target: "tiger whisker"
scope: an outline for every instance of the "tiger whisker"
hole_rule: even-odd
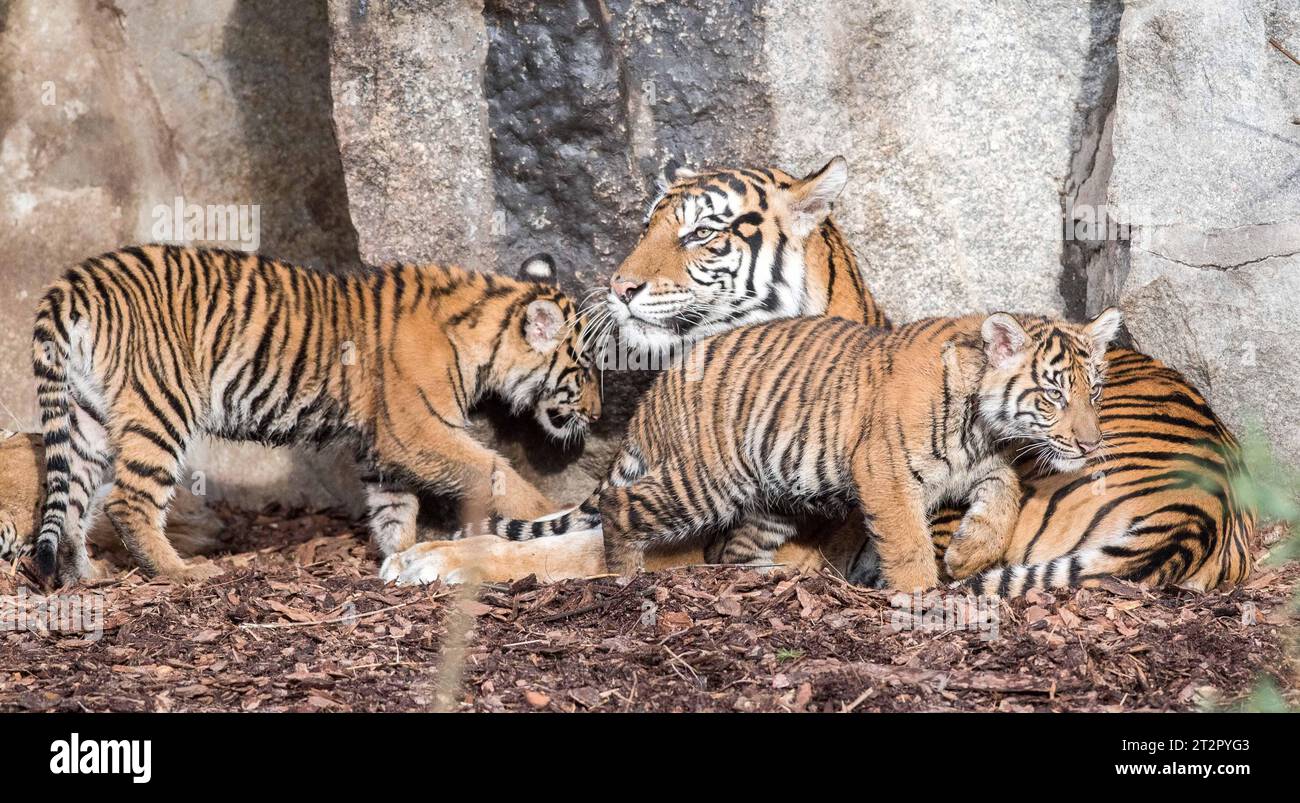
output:
[[[587,329],[587,333],[598,331],[598,328],[607,320],[612,318],[613,314],[612,310],[604,309],[596,312],[594,316],[589,321]],[[590,340],[585,334],[580,342],[585,346]]]

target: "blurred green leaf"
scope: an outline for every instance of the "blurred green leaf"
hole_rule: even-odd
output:
[[[1292,711],[1280,690],[1272,678],[1266,678],[1258,683],[1254,691],[1242,705],[1241,710],[1250,713],[1287,713]]]
[[[1241,441],[1243,470],[1230,478],[1233,491],[1242,504],[1253,509],[1260,521],[1280,521],[1290,524],[1291,536],[1287,541],[1272,548],[1267,562],[1271,564],[1300,559],[1300,473],[1277,459],[1261,427],[1254,423],[1248,423]],[[1293,710],[1272,678],[1265,676],[1242,704],[1243,711],[1264,713],[1288,712]],[[1293,609],[1300,601],[1300,589],[1292,603]]]

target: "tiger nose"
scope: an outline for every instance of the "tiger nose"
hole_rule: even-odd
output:
[[[612,292],[621,300],[625,303],[629,303],[632,298],[645,284],[636,282],[616,275],[611,278],[610,285]]]
[[[1078,449],[1082,454],[1087,455],[1093,453],[1100,447],[1100,440],[1088,440],[1076,439],[1076,445]]]

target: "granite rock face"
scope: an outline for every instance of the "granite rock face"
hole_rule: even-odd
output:
[[[352,221],[357,230],[361,256],[368,265],[397,260],[454,263],[479,270],[496,267],[496,232],[487,131],[487,106],[482,90],[487,43],[481,2],[426,0],[418,2],[358,2],[354,0],[330,0],[328,21],[331,47],[330,86]]]
[[[512,264],[535,249],[555,253],[575,287],[585,287],[612,272],[637,237],[648,202],[654,197],[653,178],[668,157],[696,165],[768,162],[771,110],[763,76],[761,4],[747,0],[731,3],[546,2],[542,0],[505,0],[488,4],[486,15],[489,37],[484,92],[488,100],[496,199],[507,241],[515,245]]]
[[[853,178],[836,215],[867,264],[870,283],[898,320],[974,307],[1061,310],[1061,208],[1077,152],[1086,147],[1095,109],[1113,95],[1114,45],[1121,9],[1119,0],[1016,2],[986,8],[961,2],[799,3],[783,0],[657,2],[497,0],[478,10],[472,3],[332,1],[335,111],[353,213],[365,258],[425,255],[482,263],[481,248],[488,245],[505,271],[536,250],[555,254],[570,288],[583,290],[610,273],[634,243],[657,169],[670,156],[688,165],[775,164],[798,174],[815,169],[837,152],[848,156]]]
[[[1075,153],[1086,149],[1093,110],[1104,103],[1121,9],[1119,1],[1083,3],[1067,0],[966,3],[959,0],[853,3],[808,3],[780,0],[767,4],[765,51],[776,126],[771,140],[776,160],[796,166],[814,166],[825,154],[844,153],[853,174],[836,216],[865,265],[868,284],[895,320],[978,309],[1064,310],[1059,284],[1064,246],[1061,221],[1063,197],[1072,187]]]
[[[1119,85],[1114,121],[1114,162],[1109,187],[1111,205],[1132,228],[1123,276],[1105,293],[1122,304],[1134,345],[1182,370],[1205,393],[1217,412],[1238,430],[1251,423],[1262,428],[1281,459],[1300,464],[1300,388],[1294,373],[1300,349],[1300,124],[1300,66],[1269,41],[1292,43],[1289,53],[1300,52],[1300,21],[1295,4],[1261,0],[1207,1],[1131,3],[1125,13],[1119,44]]]
[[[1114,145],[1116,164],[1110,183],[1113,203],[1133,207],[1146,226],[1193,225],[1209,230],[1300,220],[1300,192],[1296,191],[1300,156],[1300,67],[1270,43],[1272,39],[1299,56],[1300,10],[1293,2],[1270,0],[1149,0],[1127,4],[1119,45],[1120,75]]]
[[[1084,147],[1091,112],[1113,92],[1114,44],[1121,8],[1118,0],[1081,4],[1073,0],[1001,3],[996,8],[958,2],[753,2],[545,3],[534,0],[501,0],[486,7],[489,42],[484,88],[489,110],[496,198],[513,261],[534,249],[554,251],[582,287],[611,272],[635,239],[645,204],[654,196],[650,178],[669,156],[689,166],[772,163],[796,173],[811,172],[836,153],[847,156],[853,177],[836,214],[866,265],[870,284],[898,320],[962,309],[1002,307],[1060,311],[1061,207],[1075,152]]]
[[[130,58],[124,31],[111,11],[76,2],[19,2],[6,3],[0,16],[0,259],[2,263],[4,304],[0,306],[0,391],[6,410],[4,427],[20,431],[36,424],[35,385],[31,372],[31,321],[45,286],[65,268],[88,256],[147,235],[144,198],[170,198],[180,186],[181,162],[169,145],[167,130],[140,66]]]

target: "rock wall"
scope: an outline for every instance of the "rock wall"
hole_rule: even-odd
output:
[[[1205,393],[1216,411],[1239,428],[1251,423],[1264,428],[1282,459],[1300,465],[1300,378],[1296,373],[1300,336],[1300,66],[1286,52],[1300,56],[1300,6],[1269,0],[1152,0],[1127,6],[1119,40],[1119,81],[1113,132],[1114,166],[1109,185],[1111,202],[1124,221],[1133,225],[1126,267],[1103,295],[1122,304],[1135,346],[1180,368]]]
[[[7,304],[0,307],[0,411],[13,430],[35,424],[28,360],[30,312],[44,285],[68,263],[125,242],[153,239],[154,211],[179,196],[196,203],[259,204],[261,250],[330,269],[395,259],[446,261],[511,272],[531,252],[555,253],[567,289],[581,291],[603,282],[635,240],[655,169],[670,156],[694,167],[752,161],[807,172],[838,152],[848,157],[853,177],[835,213],[863,261],[869,284],[895,318],[990,307],[1085,314],[1121,302],[1135,344],[1183,369],[1235,426],[1256,418],[1288,456],[1300,445],[1300,382],[1295,381],[1300,202],[1300,67],[1268,41],[1300,54],[1297,8],[1292,0],[869,0],[327,0],[290,4],[248,0],[179,4],[148,0],[11,0],[0,4],[0,275]],[[211,469],[208,493],[258,504],[269,498],[312,504],[355,499],[355,487],[330,459],[204,444],[190,462]],[[573,500],[589,488],[647,376],[609,376],[605,419],[585,456],[554,453],[525,425],[490,409],[481,428],[558,498]]]
[[[364,2],[329,0],[328,18],[331,46],[330,73],[334,118],[350,202],[348,208],[358,234],[361,256],[369,265],[398,260],[458,263],[476,269],[492,269],[496,262],[486,103],[482,90],[487,43],[481,2],[436,0],[421,2]]]
[[[777,121],[772,154],[779,163],[808,166],[837,151],[847,156],[853,176],[835,215],[866,266],[869,285],[893,317],[904,319],[976,309],[1065,310],[1059,282],[1065,246],[1061,234],[1062,199],[1073,177],[1073,156],[1084,147],[1091,113],[1104,102],[1107,78],[1114,68],[1114,43],[1122,6],[1117,0],[1086,3],[1070,0],[980,3],[945,0],[917,2],[814,3],[781,0],[768,4],[766,58]]]

